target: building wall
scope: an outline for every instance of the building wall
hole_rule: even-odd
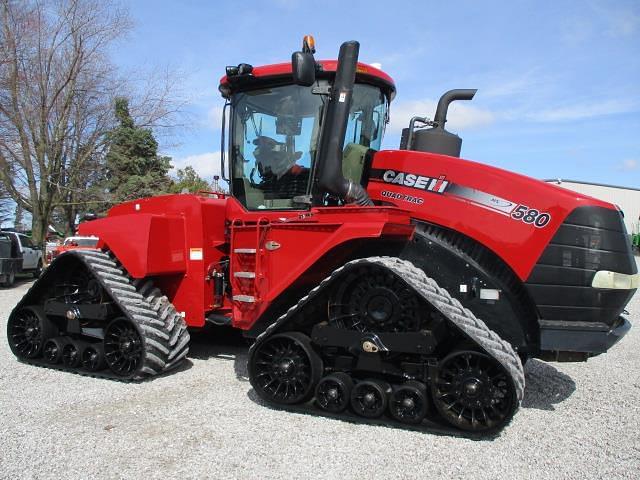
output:
[[[587,195],[618,205],[624,213],[626,228],[629,234],[640,232],[640,225],[639,221],[640,213],[640,189],[632,189],[621,187],[581,183],[572,181],[556,180],[552,181],[548,179],[548,182]]]

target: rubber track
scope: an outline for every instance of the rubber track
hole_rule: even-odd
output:
[[[62,365],[50,365],[39,359],[20,359],[25,363],[57,369],[94,377],[126,381],[136,381],[166,372],[178,366],[188,354],[190,337],[184,320],[160,290],[154,287],[152,281],[147,279],[133,280],[124,269],[113,257],[110,253],[94,250],[72,250],[60,256],[75,255],[93,275],[126,317],[139,327],[145,350],[142,366],[130,377],[117,376],[107,369],[99,372],[91,372],[76,368],[69,368]]]
[[[261,342],[275,332],[303,307],[314,299],[331,282],[345,271],[359,266],[376,265],[381,266],[392,272],[409,286],[427,302],[435,308],[467,337],[476,344],[488,355],[500,363],[513,382],[519,404],[524,396],[525,379],[523,367],[519,357],[509,343],[500,338],[498,334],[488,328],[484,322],[476,317],[471,311],[463,307],[457,299],[451,297],[449,293],[410,262],[394,257],[369,257],[351,261],[334,271],[265,330],[256,340],[250,349],[250,355]]]

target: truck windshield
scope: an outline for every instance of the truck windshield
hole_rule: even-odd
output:
[[[233,116],[231,134],[231,146],[232,184],[233,194],[249,209],[289,209],[302,207],[294,201],[295,197],[309,194],[311,190],[311,175],[318,145],[326,96],[312,93],[312,88],[295,85],[287,85],[235,93],[232,100]],[[369,148],[379,149],[386,118],[387,99],[377,87],[356,83],[345,141],[345,151],[352,152],[354,143],[365,151]],[[329,81],[319,81],[316,86],[325,87],[329,85]]]

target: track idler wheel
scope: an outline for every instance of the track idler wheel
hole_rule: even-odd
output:
[[[143,363],[144,349],[142,338],[138,330],[136,325],[124,317],[120,317],[115,319],[109,323],[104,332],[104,338],[103,345],[104,357],[108,366],[112,372],[121,377],[131,377],[136,373]]]
[[[42,349],[47,339],[58,335],[58,330],[54,323],[49,320],[41,307],[32,306],[34,307],[25,307],[11,314],[8,320],[7,327],[7,335],[10,347],[15,356],[22,359],[29,359],[38,357],[42,353]]]
[[[357,383],[352,390],[350,401],[353,411],[358,415],[369,418],[376,418],[381,416],[387,408],[388,402],[388,395],[391,389],[388,383],[375,380],[364,380]]]
[[[267,401],[279,404],[295,404],[304,402],[310,399],[323,371],[323,364],[321,358],[314,350],[308,337],[300,332],[288,332],[271,336],[256,347],[249,359],[249,374],[251,383],[259,396]]]
[[[339,413],[345,410],[348,405],[349,405],[353,386],[353,381],[349,375],[343,372],[339,372],[327,376],[321,379],[316,388],[315,392],[316,404],[323,410],[333,413]]]
[[[449,423],[457,428],[468,431],[485,432],[499,429],[509,421],[517,409],[518,403],[514,385],[510,377],[497,361],[485,354],[474,351],[458,351],[450,354],[440,362],[436,378],[432,382],[432,395],[435,406],[441,416]]]
[[[98,343],[92,343],[85,346],[81,353],[81,362],[84,369],[93,372],[102,370],[106,365],[103,345]]]
[[[62,361],[63,349],[68,344],[68,339],[64,337],[55,337],[51,338],[44,343],[43,350],[43,357],[46,362],[50,364],[57,364]]]
[[[63,365],[71,368],[75,368],[81,365],[81,352],[84,346],[82,342],[71,340],[63,347],[62,352],[62,361]]]
[[[392,417],[401,423],[412,424],[420,424],[428,412],[429,401],[425,384],[415,381],[410,381],[394,389],[389,400],[389,410]]]

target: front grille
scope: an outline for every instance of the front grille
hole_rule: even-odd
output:
[[[635,291],[598,289],[590,287],[595,271],[605,270],[628,274],[636,274],[637,268],[621,213],[616,210],[593,206],[578,207],[566,218],[541,256],[525,284],[530,295],[537,307],[541,319],[548,320],[591,322],[603,323],[610,326],[614,323]]]

